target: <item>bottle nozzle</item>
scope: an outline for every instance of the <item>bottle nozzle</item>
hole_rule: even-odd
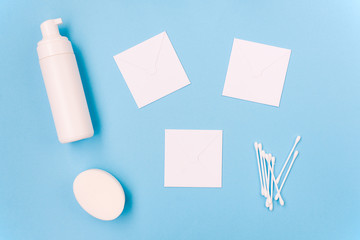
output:
[[[40,25],[41,30],[43,37],[43,39],[51,37],[55,37],[60,36],[59,30],[58,29],[58,25],[62,23],[62,19],[60,18],[56,18],[58,19],[51,19],[44,22]]]

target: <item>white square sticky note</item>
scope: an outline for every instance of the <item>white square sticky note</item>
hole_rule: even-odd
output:
[[[115,56],[113,56],[133,96],[138,107],[140,108],[161,98],[191,83],[190,82],[183,68],[171,43],[166,32],[163,32]]]
[[[267,45],[243,40],[237,39],[235,37],[233,44],[231,55],[223,91],[223,95],[231,97],[250,101],[275,106],[279,106],[288,65],[290,57],[291,50]]]
[[[164,186],[167,187],[222,187],[222,130],[165,130],[165,163]]]

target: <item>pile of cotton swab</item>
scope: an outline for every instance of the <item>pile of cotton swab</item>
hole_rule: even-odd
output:
[[[294,162],[298,155],[298,151],[293,152],[295,148],[302,137],[298,136],[295,141],[295,143],[278,176],[279,177],[275,177],[274,173],[275,161],[275,157],[271,154],[264,151],[261,143],[254,142],[257,159],[261,189],[261,193],[266,199],[265,205],[271,212],[273,209],[273,199],[279,200],[280,205],[284,206],[284,201],[280,194],[285,182],[292,167]],[[291,156],[293,156],[292,160],[283,180],[279,189],[278,184]],[[276,195],[274,195],[274,191],[276,188]]]

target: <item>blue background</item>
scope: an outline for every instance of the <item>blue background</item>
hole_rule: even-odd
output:
[[[354,1],[202,1],[136,1],[5,1],[0,1],[0,82],[0,239],[260,239],[360,239],[360,209],[358,136],[360,132],[359,122],[360,58],[360,1]],[[38,61],[36,47],[41,38],[40,25],[44,20],[61,17],[64,23],[59,30],[72,42],[78,62],[95,130],[94,138],[63,145],[58,142]],[[113,59],[114,55],[158,34],[166,30],[191,81],[190,85],[141,109],[138,109]],[[279,108],[244,101],[221,96],[234,37],[291,49],[292,53]],[[164,188],[164,129],[223,129],[223,187],[219,189]],[[101,168],[113,174],[123,185],[127,199],[125,210],[119,218],[110,222],[104,222],[91,217],[80,208],[73,195],[72,184],[78,173],[90,168]],[[276,202],[273,213],[264,207],[265,200],[260,195],[257,165],[253,145],[254,141],[262,142],[266,150],[274,154],[281,166],[298,134],[303,137],[298,146],[299,154],[283,190],[284,208]]]

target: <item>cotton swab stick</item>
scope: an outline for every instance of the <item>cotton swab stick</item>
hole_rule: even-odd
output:
[[[267,175],[267,189],[268,197],[270,197],[270,191],[269,193],[270,184],[269,180],[271,179],[269,179],[270,175],[270,164],[271,154],[269,155],[270,154],[265,154],[265,151],[264,154],[268,165],[267,166],[267,172],[268,170]]]
[[[271,206],[270,191],[270,176],[271,160],[271,154],[266,154],[264,153],[267,164],[267,168],[268,172],[266,178],[267,176],[267,190],[266,188],[267,193],[266,206],[266,207],[270,207]]]
[[[258,168],[260,181],[261,187],[261,194],[264,195],[264,192],[263,194],[264,190],[263,185],[261,172],[260,165],[259,157],[258,144],[259,143],[255,142],[254,145],[256,153]]]
[[[286,180],[289,173],[291,169],[294,162],[294,161],[298,155],[298,151],[295,151],[292,161],[286,174],[283,181],[277,194],[275,197],[275,199],[276,201],[278,197],[279,198],[278,196],[280,193]]]
[[[267,178],[267,168],[266,155],[263,149],[260,154],[260,156],[263,162],[263,174],[264,184],[265,182],[264,187],[264,193],[265,193],[264,195],[267,199],[268,195],[267,188],[268,183]]]
[[[270,181],[271,181],[271,190],[270,203],[270,207],[269,208],[271,212],[273,209],[273,200],[272,202],[273,196],[274,186],[274,182],[273,178],[274,178],[273,174],[272,174],[274,169],[275,163],[275,157],[272,157],[271,160],[272,165],[270,170],[272,171],[270,173],[272,177]]]
[[[277,195],[275,196],[275,200],[277,200],[276,196],[278,196],[280,204],[281,205],[283,206],[284,204],[284,202],[282,198],[277,184],[275,178],[274,172],[274,168],[271,169],[272,178],[272,182],[273,182],[275,186],[277,191]]]
[[[297,137],[294,144],[292,150],[291,148],[290,154],[289,154],[287,159],[286,160],[280,173],[276,179],[276,183],[279,183],[279,181],[284,170],[294,150],[299,141],[300,141],[301,137],[299,136],[297,136]]]
[[[263,158],[262,144],[260,143],[258,146],[259,150],[260,160],[262,175],[263,185],[263,196],[267,197],[266,196],[266,190],[265,192],[266,184],[265,171],[265,167],[264,163]]]
[[[266,205],[269,209],[271,212],[273,208],[272,199],[271,187],[272,183],[273,182],[271,176],[270,178],[271,174],[271,170],[273,167],[271,159],[271,154],[267,154],[267,159],[269,170],[269,191],[268,189],[269,194],[266,200]]]

